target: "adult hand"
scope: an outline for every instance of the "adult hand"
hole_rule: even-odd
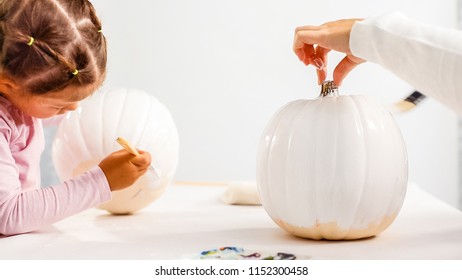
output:
[[[319,26],[302,26],[296,28],[294,37],[293,50],[300,60],[306,65],[310,65],[316,66],[319,85],[326,79],[327,73],[327,55],[329,51],[333,50],[347,54],[336,67],[333,74],[333,80],[336,85],[341,85],[344,78],[352,69],[361,63],[366,61],[352,55],[349,45],[350,35],[353,24],[362,19],[346,19],[326,23]]]

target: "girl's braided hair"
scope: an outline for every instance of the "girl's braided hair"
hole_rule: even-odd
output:
[[[87,0],[0,0],[0,73],[4,74],[18,82],[27,90],[35,94],[41,94],[60,90],[68,86],[84,86],[102,82],[105,78],[107,57],[106,40],[102,32],[100,22],[91,3]]]

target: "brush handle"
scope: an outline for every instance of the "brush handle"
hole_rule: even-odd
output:
[[[128,152],[133,155],[137,156],[141,155],[139,153],[128,141],[121,137],[118,137],[116,141]]]
[[[420,102],[426,98],[427,97],[418,91],[415,91],[406,98],[403,100],[405,101],[413,103],[415,105],[416,105]]]

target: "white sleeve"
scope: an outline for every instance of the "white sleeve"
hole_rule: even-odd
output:
[[[455,29],[446,29],[416,22],[409,19],[400,13],[395,12],[377,17],[372,17],[354,24],[350,36],[350,48],[353,55],[378,64],[386,68],[407,82],[420,92],[441,102],[462,116],[462,32]]]

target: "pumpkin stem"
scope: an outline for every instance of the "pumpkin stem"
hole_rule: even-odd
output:
[[[324,81],[321,86],[321,91],[320,95],[321,97],[332,96],[339,96],[339,93],[338,88],[334,83],[333,81]]]

